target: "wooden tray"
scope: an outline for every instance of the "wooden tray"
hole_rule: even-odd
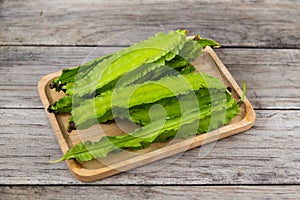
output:
[[[241,106],[241,110],[238,116],[233,119],[230,124],[213,131],[183,140],[173,140],[168,143],[157,143],[152,145],[146,149],[133,152],[122,152],[108,155],[105,159],[95,160],[83,163],[80,163],[74,160],[68,160],[66,161],[72,174],[81,181],[86,182],[97,180],[158,160],[199,146],[208,143],[230,136],[249,129],[254,123],[256,115],[249,101],[245,98],[244,104]],[[80,132],[80,137],[77,131],[73,131],[67,134],[66,127],[68,115],[56,114],[50,113],[46,111],[63,154],[75,145],[81,140],[98,140],[102,135],[97,134],[98,126],[94,126],[86,131]],[[204,72],[222,79],[225,85],[231,87],[234,98],[239,99],[242,93],[241,89],[212,49],[208,46],[204,52],[194,63],[198,71]],[[38,88],[41,100],[46,110],[51,103],[52,103],[63,96],[63,93],[59,93],[49,89],[49,85],[53,79],[59,76],[62,72],[57,72],[45,76],[39,81]],[[122,134],[122,131],[113,123],[99,125],[106,135],[111,135]]]

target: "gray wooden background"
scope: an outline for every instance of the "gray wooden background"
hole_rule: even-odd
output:
[[[300,199],[300,46],[300,0],[222,0],[181,1],[177,0],[117,1],[33,1],[29,0],[19,1],[0,0],[0,186],[0,199],[90,199],[96,197],[102,199],[179,199],[217,198],[226,199]],[[216,50],[217,54],[227,67],[238,83],[246,80],[248,88],[247,96],[257,112],[257,121],[252,129],[218,142],[209,154],[204,157],[199,156],[200,148],[186,152],[174,162],[170,159],[165,159],[146,166],[91,183],[82,183],[73,178],[64,162],[56,164],[48,164],[49,157],[60,158],[61,152],[38,95],[37,82],[46,74],[81,64],[85,57],[98,45],[99,56],[115,51],[145,37],[154,28],[176,29],[183,28],[190,30],[190,34],[200,33],[204,37],[212,38],[222,43],[222,48]],[[126,37],[102,43],[104,39],[127,30]],[[154,172],[146,172],[153,166],[168,166]]]

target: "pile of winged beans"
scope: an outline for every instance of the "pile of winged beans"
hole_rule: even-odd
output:
[[[61,75],[50,84],[50,88],[58,91],[63,91],[66,95],[48,107],[48,111],[56,113],[67,113],[71,114],[68,124],[68,131],[70,132],[75,129],[86,129],[98,123],[104,123],[111,120],[122,119],[127,119],[141,126],[131,133],[115,136],[105,136],[96,142],[81,142],[68,151],[62,158],[52,162],[58,162],[69,159],[75,159],[80,162],[88,161],[93,159],[105,157],[109,154],[121,149],[137,150],[145,148],[155,142],[166,142],[174,138],[185,138],[210,131],[229,123],[231,119],[239,113],[239,107],[237,101],[233,99],[221,80],[200,72],[195,73],[195,68],[191,63],[201,54],[206,46],[219,46],[217,42],[203,38],[197,35],[193,38],[187,38],[187,30],[179,30],[166,33],[157,33],[155,36],[112,54],[106,55],[74,68],[63,70]]]

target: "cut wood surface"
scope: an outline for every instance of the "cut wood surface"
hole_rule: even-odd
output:
[[[246,132],[221,140],[214,144],[191,150],[178,157],[172,157],[158,161],[154,163],[98,181],[89,184],[107,184],[120,185],[133,184],[137,185],[142,184],[213,184],[300,184],[300,134],[300,111],[288,111],[260,110],[257,114],[257,120],[253,128]],[[65,162],[50,165],[47,160],[59,158],[62,154],[44,110],[40,109],[0,109],[0,152],[5,152],[0,155],[0,165],[1,173],[0,185],[15,184],[64,184],[68,185],[77,184],[85,184],[78,181],[71,175]]]
[[[103,186],[105,187],[93,186],[86,187],[80,186],[73,186],[69,187],[61,186],[54,187],[48,186],[31,187],[17,186],[5,187],[0,188],[0,193],[4,196],[6,200],[25,199],[39,199],[41,198],[47,200],[49,199],[54,200],[59,199],[90,200],[97,196],[105,199],[139,199],[149,199],[180,200],[185,199],[188,194],[189,199],[199,199],[199,197],[205,197],[206,200],[215,199],[229,200],[236,199],[279,199],[294,200],[300,198],[300,186],[230,186],[232,187],[226,186],[125,186],[121,187],[111,186]]]
[[[29,0],[21,1],[0,1],[0,25],[1,29],[0,36],[0,45],[94,45],[98,44],[107,45],[127,45],[131,43],[133,38],[140,40],[159,30],[184,28],[189,29],[191,34],[201,33],[205,37],[213,38],[225,46],[238,46],[257,47],[300,48],[300,2],[291,0],[234,1],[234,0],[219,1],[201,0],[203,1],[190,0],[186,1],[176,0],[159,1],[155,0],[141,1],[58,1],[60,0],[38,2]],[[116,38],[123,37],[122,41],[118,40],[103,43],[103,40],[110,38],[114,33]]]
[[[299,61],[300,55],[300,50],[256,49],[230,49],[215,49],[216,53],[228,69],[239,85],[244,80],[247,84],[247,96],[254,108],[265,109],[300,109],[300,65]],[[37,91],[37,83],[44,75],[67,68],[82,64],[85,59],[89,60],[102,55],[111,53],[121,49],[116,47],[101,47],[97,48],[87,47],[0,47],[0,91],[1,89],[0,104],[0,108],[42,108]]]

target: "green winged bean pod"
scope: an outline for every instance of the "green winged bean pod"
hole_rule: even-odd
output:
[[[108,91],[92,99],[87,100],[82,103],[78,106],[73,108],[72,113],[76,126],[80,129],[86,128],[96,123],[101,123],[107,121],[103,116],[113,108],[111,107],[129,108],[137,105],[150,103],[155,102],[161,99],[176,96],[182,94],[186,94],[191,91],[196,91],[202,88],[224,89],[225,87],[222,82],[218,79],[210,76],[204,73],[192,73],[194,74],[181,75],[174,77],[165,77],[159,80],[155,81],[149,81],[141,84],[137,84],[131,85],[125,88],[117,88],[112,91]],[[117,94],[117,98],[113,98],[113,94]],[[98,121],[93,119],[97,119],[98,117]]]
[[[196,109],[188,110],[188,114],[182,115],[185,117],[178,117],[166,120],[162,129],[158,124],[161,123],[157,120],[146,126],[142,127],[131,133],[118,136],[104,136],[97,142],[92,142],[88,141],[84,143],[81,142],[68,151],[62,158],[52,162],[58,162],[69,159],[75,159],[80,162],[89,161],[93,159],[106,157],[109,153],[119,149],[141,149],[146,147],[153,142],[163,142],[170,138],[184,138],[195,135],[215,129],[224,124],[227,124],[232,118],[238,114],[239,110],[237,103],[233,98],[224,103],[220,103],[214,106],[214,110],[209,104],[200,108],[201,112]],[[197,126],[198,130],[195,132],[190,130],[192,126]],[[225,118],[219,117],[218,113],[221,113],[226,112]],[[217,117],[213,121],[209,120],[212,115]],[[179,133],[177,132],[180,128],[184,130]]]

